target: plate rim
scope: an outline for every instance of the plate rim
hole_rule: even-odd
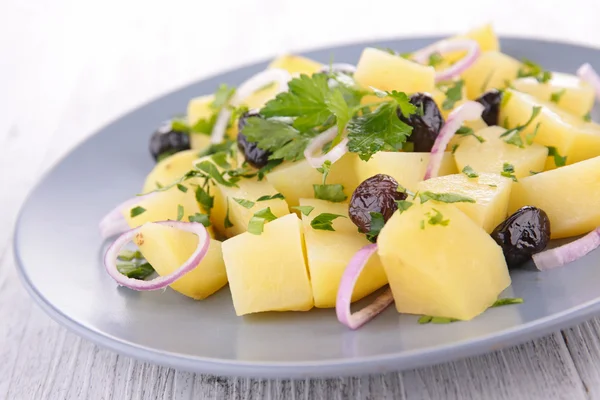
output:
[[[497,350],[548,334],[554,329],[560,329],[584,320],[600,312],[600,297],[560,312],[512,328],[500,330],[488,335],[473,339],[465,339],[451,344],[378,355],[315,361],[284,362],[276,361],[236,361],[209,357],[193,356],[180,353],[157,350],[105,334],[75,321],[58,309],[40,293],[29,279],[19,252],[19,246],[24,212],[33,198],[33,194],[64,160],[88,141],[121,120],[140,109],[160,99],[174,94],[187,87],[240,69],[257,66],[268,62],[269,58],[254,62],[240,63],[235,66],[179,86],[149,99],[121,113],[73,145],[40,176],[21,205],[14,227],[12,247],[17,274],[23,286],[38,306],[59,324],[80,336],[102,347],[133,358],[181,370],[224,376],[237,376],[261,378],[286,378],[333,377],[381,373],[421,367],[474,356]],[[366,46],[375,42],[385,42],[409,40],[438,40],[448,36],[442,35],[417,35],[358,41],[322,46],[301,50],[297,54],[303,55],[311,52],[359,46]],[[600,48],[574,41],[543,39],[519,35],[498,35],[499,40],[529,41],[578,47],[598,53]],[[460,357],[455,357],[453,353],[461,353]]]

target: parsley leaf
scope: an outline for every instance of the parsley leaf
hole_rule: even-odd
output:
[[[418,194],[422,204],[430,200],[447,203],[454,203],[461,202],[476,203],[476,201],[472,198],[458,194],[450,193],[436,193],[429,191],[419,192]]]
[[[409,209],[413,204],[412,202],[404,200],[399,200],[395,201],[396,204],[399,212],[401,213]]]
[[[130,217],[133,218],[140,215],[146,211],[146,209],[140,206],[136,206],[130,210]]]
[[[512,92],[504,90],[502,92],[502,97],[501,101],[500,106],[501,109],[505,107],[510,100],[512,96]]]
[[[209,213],[213,207],[214,203],[214,199],[205,189],[200,186],[197,186],[195,192],[195,196],[196,200],[199,204],[202,210]]]
[[[211,224],[208,214],[196,213],[193,215],[189,215],[188,218],[189,221],[192,222],[200,223],[206,227],[209,227]]]
[[[418,320],[418,323],[421,324],[425,324],[430,323],[433,317],[431,316],[422,315]]]
[[[532,145],[536,136],[537,136],[538,131],[541,124],[542,123],[537,123],[535,128],[534,129],[531,133],[526,134],[525,139],[526,137],[526,142],[528,145]]]
[[[326,179],[330,171],[332,164],[333,163],[329,160],[326,160],[322,165],[321,167],[317,168],[317,171],[323,174],[322,180],[322,184],[325,185],[326,181]]]
[[[583,120],[587,122],[590,122],[592,119],[591,115],[591,111],[587,113],[587,114],[583,116]]]
[[[494,302],[490,307],[490,308],[495,307],[514,304],[520,304],[524,302],[525,301],[521,298],[502,298],[504,299],[499,299]]]
[[[230,87],[226,84],[221,84],[217,90],[214,95],[214,101],[210,105],[210,107],[216,110],[219,110],[229,103],[230,98],[232,97],[236,90],[235,87]]]
[[[457,135],[464,136],[472,136],[476,139],[481,143],[482,143],[486,142],[484,138],[480,136],[475,134],[474,130],[469,127],[463,126],[457,130],[455,134]]]
[[[527,128],[540,113],[542,110],[542,106],[536,106],[532,108],[532,113],[529,119],[523,124],[515,127],[506,131],[499,136],[507,139],[503,139],[506,143],[516,145],[520,147],[524,147],[520,136],[522,131]],[[537,133],[539,127],[539,123],[534,130],[533,135],[529,137],[532,143],[533,139]],[[515,137],[516,136],[520,137],[517,140]]]
[[[332,143],[332,147],[340,143],[343,138],[343,134],[346,126],[352,117],[353,112],[347,103],[341,91],[339,90],[333,90],[326,96],[325,101],[327,108],[336,118],[338,133]]]
[[[277,199],[285,199],[285,198],[281,193],[277,193],[273,195],[267,195],[259,197],[256,201],[257,202],[272,200]]]
[[[191,129],[190,127],[185,120],[178,118],[173,118],[171,121],[171,125],[170,130],[178,132],[189,133]]]
[[[194,165],[197,169],[204,172],[208,174],[208,176],[218,183],[229,187],[233,187],[238,185],[230,181],[226,180],[213,163],[207,160],[206,160]]]
[[[144,259],[140,251],[134,251],[124,249],[117,256],[118,260],[125,261],[132,261],[135,259],[139,260],[143,260]]]
[[[234,226],[230,219],[229,214],[230,210],[229,203],[229,198],[227,198],[227,207],[226,214],[224,220],[224,228],[226,228],[226,229]]]
[[[231,164],[227,161],[228,156],[227,152],[218,152],[212,155],[211,156],[211,160],[220,167],[224,169],[226,169],[231,168]]]
[[[567,156],[560,156],[556,147],[552,146],[547,146],[547,147],[549,151],[548,155],[554,158],[554,160],[556,167],[560,167],[566,165]]]
[[[179,190],[184,193],[186,193],[188,190],[189,189],[185,186],[179,183],[176,184],[178,185],[176,185],[178,189]]]
[[[455,144],[452,146],[451,153],[451,154],[455,154],[455,153],[459,146],[459,144]]]
[[[290,208],[293,209],[300,211],[303,215],[308,216],[314,209],[314,207],[312,206],[295,206]]]
[[[501,173],[502,176],[507,177],[512,179],[513,181],[518,182],[517,178],[514,174],[515,170],[513,165],[505,162],[503,165],[503,170]]]
[[[346,218],[345,216],[336,214],[328,213],[322,213],[315,217],[311,222],[311,227],[316,230],[320,230],[335,231],[332,225],[333,220],[341,217]]]
[[[434,216],[429,213],[426,214],[429,216],[428,223],[431,225],[437,225],[446,226],[451,222],[448,220],[444,220],[443,218],[443,214],[438,210],[434,208],[431,210],[435,212]]]
[[[428,64],[430,66],[435,67],[443,63],[444,61],[444,59],[442,55],[438,52],[434,52],[429,55]]]
[[[561,97],[565,94],[566,90],[567,89],[564,89],[560,90],[551,94],[550,101],[558,104],[560,101]]]
[[[184,207],[180,204],[178,204],[177,209],[177,221],[181,221],[184,215]]]
[[[475,178],[479,177],[479,175],[473,168],[468,165],[463,168],[462,173],[463,173],[470,178]]]
[[[248,232],[252,234],[259,235],[263,232],[265,223],[271,221],[275,220],[277,218],[271,211],[270,207],[267,207],[256,212],[250,220],[248,226]]]
[[[315,184],[313,185],[314,193],[314,197],[317,199],[325,200],[333,202],[342,202],[347,199],[348,196],[343,192],[343,186],[340,184],[325,184],[321,185]]]
[[[545,70],[538,64],[528,59],[523,59],[523,66],[519,69],[517,74],[517,78],[530,77],[534,77],[537,81],[541,83],[545,83],[552,79],[552,72]]]
[[[141,264],[133,262],[127,262],[125,263],[117,263],[116,267],[119,272],[129,278],[143,280],[155,272],[154,268],[147,262]]]
[[[455,82],[452,86],[448,86],[445,92],[446,97],[442,104],[442,110],[452,110],[455,106],[456,102],[462,100],[462,94],[464,83],[462,79]]]
[[[243,207],[248,209],[252,208],[255,204],[255,202],[251,201],[245,199],[233,198],[234,201],[239,204]]]
[[[382,214],[378,212],[370,212],[371,217],[370,230],[366,235],[367,239],[373,243],[375,243],[377,237],[384,226],[385,222],[384,218]]]

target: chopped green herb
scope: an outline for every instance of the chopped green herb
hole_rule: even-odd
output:
[[[496,71],[494,68],[493,70],[489,72],[485,79],[480,88],[480,92],[483,93],[487,90],[488,86]]]
[[[531,171],[529,171],[531,175],[536,175],[540,173],[542,171],[538,171],[538,172],[530,170]]]
[[[179,190],[184,193],[186,193],[188,190],[189,189],[185,186],[179,183],[176,185]]]
[[[125,262],[123,263],[117,263],[116,267],[119,272],[129,278],[143,280],[155,272],[154,268],[147,262],[141,264],[130,262]]]
[[[424,230],[425,229],[425,225],[424,220],[421,220],[420,223],[420,229]]]
[[[256,201],[257,202],[272,200],[279,199],[285,199],[285,198],[281,193],[277,193],[273,195],[267,195],[259,197]]]
[[[446,219],[445,221],[443,218],[443,214],[438,210],[434,208],[431,210],[435,212],[434,216],[429,213],[426,214],[429,216],[428,223],[431,225],[438,225],[447,226],[450,222],[450,221]]]
[[[409,209],[413,204],[412,202],[405,200],[398,200],[400,201],[395,201],[397,205],[398,209],[399,212],[401,213]]]
[[[322,213],[317,216],[311,221],[311,227],[316,230],[336,231],[335,230],[332,225],[333,221],[338,218],[346,218],[345,216],[336,214],[328,213]]]
[[[592,120],[591,111],[589,112],[583,116],[583,120],[587,122],[590,122]]]
[[[174,131],[178,132],[189,133],[191,129],[190,127],[184,119],[176,118],[175,118],[171,120],[171,130]]]
[[[198,163],[194,166],[199,170],[207,173],[209,177],[218,183],[230,187],[237,186],[236,184],[230,181],[226,180],[213,163],[207,160]]]
[[[267,221],[272,221],[278,218],[272,212],[270,206],[265,208],[258,211],[253,215],[256,217],[263,218]]]
[[[505,162],[503,165],[503,170],[501,173],[502,176],[510,178],[514,181],[516,182],[518,181],[515,175],[514,174],[515,170],[513,165]]]
[[[227,105],[231,97],[232,97],[236,90],[234,87],[230,87],[226,84],[221,84],[217,90],[214,95],[214,100],[211,104],[210,107],[216,110],[220,110],[222,108]]]
[[[505,107],[510,100],[512,96],[512,92],[504,90],[503,92],[502,90],[502,97],[501,101],[500,106],[501,109]]]
[[[536,136],[537,136],[538,131],[541,124],[542,123],[537,123],[536,126],[533,131],[527,134],[526,133],[525,139],[526,137],[526,142],[528,145],[532,145]]]
[[[560,90],[551,94],[550,101],[558,104],[560,101],[561,97],[565,94],[566,90],[567,89],[564,89]]]
[[[459,146],[459,144],[455,144],[452,146],[451,153],[451,154],[455,154],[455,153]]]
[[[534,77],[537,81],[541,83],[545,83],[552,79],[552,72],[545,70],[538,64],[530,60],[524,59],[523,62],[523,66],[519,70],[517,74],[517,78],[530,77]]]
[[[539,114],[543,108],[540,106],[536,106],[532,108],[532,113],[529,119],[524,124],[508,130],[501,134],[500,136],[506,143],[516,145],[523,148],[523,143],[520,136],[522,131],[528,127]],[[534,136],[530,139],[533,143],[533,137],[537,134],[537,130],[539,127],[539,123],[534,130]],[[518,135],[518,139],[514,138]]]
[[[462,173],[463,173],[470,178],[475,178],[479,177],[479,175],[473,168],[468,165],[463,168]]]
[[[155,184],[156,188],[158,189],[163,188],[163,186],[160,182],[156,181]]]
[[[323,175],[322,180],[322,184],[325,185],[326,181],[326,179],[330,171],[332,165],[331,161],[327,160],[322,164],[322,166],[318,168],[317,167],[317,171],[321,173]]]
[[[290,208],[293,209],[300,211],[303,215],[308,216],[314,209],[314,207],[312,206],[295,206]]]
[[[162,153],[160,153],[157,157],[157,162],[161,162],[163,160],[168,158],[174,154],[175,154],[175,151],[166,151]]]
[[[195,192],[195,197],[197,201],[201,207],[204,212],[210,213],[213,207],[214,203],[214,197],[210,196],[210,194],[200,186],[197,186]]]
[[[212,160],[212,161],[220,167],[224,169],[226,169],[231,168],[231,164],[227,161],[228,155],[226,152],[218,152],[210,156]]]
[[[255,202],[243,199],[235,198],[233,198],[233,200],[245,208],[249,209],[253,207],[255,204]]]
[[[434,67],[435,67],[443,63],[444,61],[444,59],[442,55],[438,52],[434,52],[429,55],[428,65]]]
[[[234,226],[230,219],[229,214],[230,209],[229,204],[229,198],[227,198],[226,203],[227,201],[227,205],[226,214],[224,220],[224,228],[226,228],[226,229]]]
[[[525,301],[521,298],[502,298],[504,299],[499,299],[494,302],[494,304],[489,308],[496,307],[514,304],[520,304],[524,302]]]
[[[378,212],[370,212],[371,217],[370,230],[366,235],[367,239],[373,243],[375,243],[377,237],[384,226],[385,222],[384,218],[382,214]]]
[[[342,202],[346,200],[348,196],[343,192],[343,186],[340,184],[327,184],[321,185],[313,184],[314,193],[314,197],[317,199],[325,200],[333,202]]]
[[[492,184],[488,184],[489,187],[496,188],[497,186],[498,185]]]
[[[473,129],[469,127],[463,126],[457,130],[455,134],[457,135],[464,136],[472,136],[476,139],[481,143],[482,143],[486,142],[484,138],[480,136],[475,134]]]
[[[190,134],[195,134],[210,135],[214,127],[218,115],[217,111],[210,116],[211,117],[205,118],[201,118],[194,123],[191,127]]]
[[[432,317],[431,321],[430,322],[434,324],[447,324],[459,321],[459,319],[443,317]]]
[[[552,146],[547,146],[547,147],[549,151],[548,155],[554,158],[554,160],[556,167],[560,167],[566,165],[567,156],[560,156],[556,147]]]
[[[131,261],[135,259],[139,260],[143,259],[141,252],[137,251],[126,250],[122,250],[117,257],[119,259],[117,260],[126,261]]]
[[[452,110],[455,106],[456,102],[460,101],[463,97],[462,95],[464,83],[462,79],[455,82],[453,86],[448,87],[448,88],[445,92],[446,97],[442,104],[442,110]]]
[[[430,200],[447,203],[454,203],[461,202],[476,203],[476,201],[472,198],[458,194],[452,193],[436,193],[429,191],[419,192],[418,194],[422,204]]]
[[[189,222],[194,222],[203,224],[205,227],[209,227],[211,224],[208,214],[196,213],[193,215],[189,215],[188,218]]]
[[[325,103],[329,112],[335,116],[338,129],[337,135],[332,142],[332,146],[339,144],[343,139],[343,135],[347,124],[353,116],[353,111],[348,104],[341,91],[339,90],[331,90],[325,97]]]
[[[260,235],[264,231],[264,223],[275,220],[277,218],[271,211],[270,207],[267,207],[256,212],[250,220],[248,227],[248,232],[256,235]]]
[[[425,324],[430,323],[433,317],[431,316],[422,315],[418,320],[418,323],[421,324]]]
[[[177,221],[181,221],[184,215],[184,208],[180,203],[177,207]]]
[[[505,143],[509,144],[514,145],[520,148],[524,148],[525,147],[522,139],[519,133],[519,132],[514,131],[510,136],[506,137],[503,139]]]
[[[146,209],[140,206],[136,206],[130,210],[130,217],[133,218],[138,216],[142,214],[146,211]]]

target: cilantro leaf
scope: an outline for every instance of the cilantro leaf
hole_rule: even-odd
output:
[[[147,262],[141,264],[133,262],[126,262],[124,263],[117,263],[116,267],[119,272],[129,278],[143,280],[155,272],[154,268]]]
[[[479,177],[479,174],[470,166],[468,165],[463,168],[462,173],[463,173],[470,178],[475,178]]]
[[[545,83],[552,79],[552,72],[545,70],[538,64],[532,61],[527,59],[523,59],[523,65],[518,71],[517,76],[518,78],[529,77],[534,77],[537,81],[541,83]]]
[[[193,215],[189,215],[188,218],[189,221],[192,222],[200,223],[206,227],[209,227],[211,224],[208,214],[196,213]]]
[[[295,206],[290,208],[293,209],[300,211],[303,215],[308,216],[314,209],[314,207],[312,206]]]
[[[462,100],[462,95],[464,83],[462,79],[455,82],[452,86],[448,87],[445,93],[446,97],[442,104],[442,108],[445,110],[452,110],[455,106],[456,102]]]
[[[248,209],[252,208],[255,204],[255,202],[251,201],[245,199],[233,198],[234,201],[239,204],[243,207]]]
[[[549,151],[548,155],[554,158],[554,160],[556,167],[561,167],[566,165],[567,156],[561,156],[558,151],[556,147],[552,146],[547,146],[547,147]]]
[[[425,191],[418,194],[422,204],[430,200],[447,203],[454,203],[461,202],[476,203],[476,201],[472,198],[458,194],[450,193],[436,193],[429,191]]]
[[[133,218],[140,215],[146,211],[146,209],[140,206],[136,206],[130,210],[130,217]]]
[[[285,199],[285,198],[281,193],[277,193],[273,195],[267,195],[259,197],[256,201],[257,202],[272,200],[277,199]]]
[[[347,199],[348,196],[343,192],[343,186],[340,184],[325,184],[321,185],[315,184],[313,186],[314,193],[314,197],[317,199],[325,200],[333,202],[342,202]]]
[[[336,214],[328,213],[322,213],[315,217],[311,222],[311,227],[316,230],[320,230],[335,231],[332,225],[333,220],[340,218],[346,218],[345,216]]]
[[[367,239],[373,243],[375,243],[377,237],[384,226],[385,222],[384,218],[382,214],[378,212],[370,212],[371,217],[370,230],[366,235]]]
[[[233,96],[236,90],[235,87],[230,87],[226,84],[221,84],[218,88],[214,95],[214,101],[210,105],[210,107],[216,110],[219,110],[229,103],[230,98]]]
[[[550,101],[558,104],[560,101],[561,97],[565,94],[566,90],[567,89],[564,89],[560,90],[551,94]]]
[[[484,138],[480,136],[475,134],[474,130],[469,127],[463,126],[457,130],[455,134],[461,136],[465,137],[468,136],[472,136],[481,143],[482,143],[486,142]]]
[[[181,221],[184,215],[184,207],[180,204],[178,204],[177,209],[177,221]]]
[[[503,165],[503,170],[501,173],[502,176],[507,177],[512,179],[513,181],[518,182],[517,178],[514,174],[515,170],[513,165],[505,162]]]

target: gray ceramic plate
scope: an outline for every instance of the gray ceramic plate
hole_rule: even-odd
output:
[[[489,310],[472,321],[445,325],[418,325],[416,316],[400,315],[392,308],[358,331],[353,332],[338,323],[333,310],[315,310],[305,313],[272,313],[241,318],[235,316],[228,287],[202,303],[190,300],[170,290],[143,293],[117,287],[104,271],[101,262],[102,243],[97,227],[102,216],[114,206],[137,191],[153,164],[147,151],[148,137],[164,118],[183,112],[190,97],[211,92],[222,82],[235,85],[263,68],[265,63],[233,71],[192,85],[145,105],[106,127],[74,150],[48,173],[32,193],[22,210],[15,235],[15,251],[23,283],[35,300],[55,319],[80,335],[101,345],[127,355],[176,368],[214,374],[277,377],[333,376],[382,372],[387,370],[411,368],[490,351],[545,334],[600,312],[600,252],[595,252],[566,268],[546,273],[525,270],[512,273],[513,284],[503,295],[524,297],[525,304]],[[502,41],[502,50],[515,57],[532,59],[550,69],[572,73],[585,61],[600,68],[600,52],[589,48],[535,40],[507,39]],[[355,63],[366,43],[312,52],[308,56],[326,63],[333,54],[336,61]],[[402,52],[417,49],[438,38],[421,38],[368,44],[393,48]]]

